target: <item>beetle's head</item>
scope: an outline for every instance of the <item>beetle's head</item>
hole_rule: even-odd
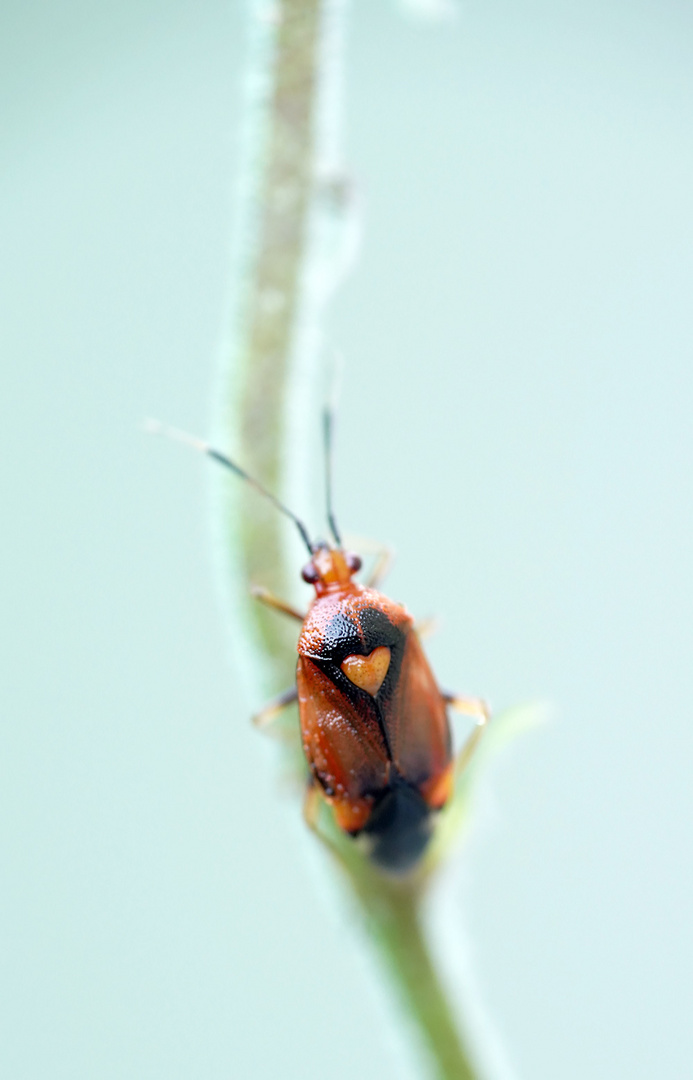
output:
[[[361,568],[362,560],[357,554],[346,552],[340,548],[330,548],[326,543],[321,543],[314,549],[311,560],[303,567],[302,574],[303,580],[314,586],[318,595],[341,589],[350,584],[352,576]]]

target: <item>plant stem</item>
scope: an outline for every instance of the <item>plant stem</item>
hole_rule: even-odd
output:
[[[480,1075],[467,1049],[428,945],[422,916],[427,892],[436,868],[423,866],[412,875],[400,880],[384,875],[363,856],[354,843],[336,828],[334,820],[324,820],[319,832],[322,840],[346,875],[381,963],[385,969],[404,1012],[416,1027],[419,1040],[427,1050],[438,1080],[478,1080]]]
[[[287,406],[297,365],[306,368],[305,352],[316,351],[318,304],[307,295],[310,264],[317,257],[313,247],[316,206],[324,192],[317,179],[318,161],[327,156],[319,144],[327,129],[318,107],[332,57],[325,58],[326,42],[333,49],[343,13],[341,0],[286,0],[273,4],[256,0],[252,10],[253,34],[251,45],[252,86],[242,188],[239,256],[234,286],[235,304],[227,369],[224,376],[223,445],[229,445],[241,463],[273,492],[280,493],[287,468],[298,449],[289,436]],[[295,666],[295,635],[285,620],[248,599],[249,585],[257,582],[288,598],[293,535],[281,515],[232,477],[223,484],[222,500],[225,573],[222,581],[235,653],[253,696],[282,689],[292,680]],[[373,942],[391,976],[405,1010],[415,1022],[431,1054],[440,1080],[473,1080],[476,1076],[455,1026],[453,1014],[428,951],[421,922],[421,886],[393,882],[376,871],[351,841],[335,834],[330,842],[347,872],[348,882],[365,916]],[[331,196],[341,187],[331,178]],[[312,401],[300,401],[301,411],[312,406]],[[324,283],[318,291],[324,302]]]
[[[462,1041],[446,995],[433,962],[423,929],[421,915],[421,898],[417,892],[405,886],[399,888],[385,885],[375,903],[366,907],[371,932],[378,944],[383,959],[389,969],[394,985],[407,1012],[416,1024],[435,1065],[440,1080],[474,1080],[476,1074]]]
[[[240,228],[241,242],[234,292],[235,307],[230,348],[228,404],[223,419],[224,437],[246,469],[274,492],[281,490],[287,454],[285,413],[298,320],[314,171],[314,120],[322,9],[321,0],[283,0],[279,5],[255,1],[251,11],[252,57],[267,69],[252,71],[248,89],[252,141],[246,140]],[[243,660],[253,669],[255,686],[274,693],[293,678],[293,639],[286,623],[247,598],[250,583],[263,584],[278,595],[290,594],[285,521],[253,491],[233,482],[224,484],[225,538],[234,563],[231,574],[233,595],[228,598],[234,639],[253,638]]]

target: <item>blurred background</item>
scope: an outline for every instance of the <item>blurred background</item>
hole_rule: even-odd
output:
[[[693,1071],[691,873],[692,438],[693,10],[680,2],[494,1],[462,4],[457,22],[441,27],[408,22],[388,3],[354,4],[347,55],[347,157],[365,204],[362,258],[330,311],[328,337],[347,357],[337,455],[337,505],[345,528],[392,543],[400,555],[387,590],[419,616],[440,615],[441,629],[428,648],[442,684],[487,697],[497,709],[536,697],[553,702],[553,723],[515,745],[484,783],[473,838],[447,875],[431,913],[447,976],[459,998],[471,978],[502,1075],[528,1080],[686,1077]],[[1,10],[2,538],[3,665],[0,746],[2,977],[0,1073],[9,1080],[405,1077],[408,1071],[358,937],[277,775],[275,748],[252,731],[224,636],[212,572],[206,463],[137,430],[148,414],[203,434],[209,427],[213,375],[227,293],[244,57],[244,6],[184,1],[6,3]]]

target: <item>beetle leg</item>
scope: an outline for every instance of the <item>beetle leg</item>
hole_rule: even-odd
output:
[[[307,784],[303,805],[303,818],[308,827],[314,832],[318,833],[318,820],[320,809],[321,791],[319,786],[311,776]]]
[[[443,692],[443,698],[446,704],[456,711],[475,719],[478,725],[483,727],[489,719],[491,714],[488,706],[484,700],[479,698],[468,698],[453,693]]]
[[[365,582],[366,587],[377,589],[389,572],[392,566],[394,559],[394,553],[392,549],[387,547],[383,547],[379,549],[373,568]]]
[[[269,607],[279,611],[303,623],[307,617],[289,604],[276,596],[263,586],[257,585],[252,585],[250,589],[251,595],[262,603]]]
[[[325,800],[322,789],[312,776],[308,779],[303,806],[303,816],[305,822],[317,839],[347,873],[349,869],[349,864],[339,844],[334,841],[324,830],[320,824],[320,811]]]
[[[429,637],[438,630],[439,621],[436,615],[419,620],[414,623],[414,629],[418,637],[422,640]]]
[[[481,739],[491,717],[490,709],[482,699],[467,699],[448,694],[444,696],[446,702],[459,711],[476,718],[476,725],[459,751],[455,760],[455,775],[459,776],[463,773],[470,761]]]
[[[297,700],[297,690],[296,686],[292,686],[267,703],[260,711],[253,715],[252,720],[253,724],[258,728],[263,729],[268,727],[284,709]]]
[[[338,849],[332,840],[321,830],[319,819],[324,798],[322,789],[313,776],[310,776],[307,782],[303,806],[303,815],[304,821],[320,842],[336,857],[341,860],[341,856]]]

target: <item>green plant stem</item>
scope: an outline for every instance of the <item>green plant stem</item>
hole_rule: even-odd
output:
[[[252,86],[240,215],[241,244],[234,286],[235,304],[224,384],[223,443],[272,491],[281,493],[285,464],[297,448],[289,444],[286,412],[293,368],[300,359],[299,327],[306,317],[306,267],[311,258],[309,226],[318,191],[318,96],[327,66],[321,52],[328,40],[334,49],[334,23],[327,34],[326,23],[342,18],[341,0],[283,0],[273,5],[256,1],[253,9]],[[280,515],[232,477],[224,480],[221,503],[226,570],[223,583],[236,658],[249,680],[251,694],[281,690],[292,681],[295,667],[295,630],[285,620],[248,599],[250,583],[262,584],[287,597],[296,566],[290,555],[295,538]],[[377,872],[349,839],[341,835],[333,842],[384,967],[388,970],[405,1011],[415,1023],[442,1080],[472,1080],[476,1077],[456,1028],[453,1015],[426,943],[421,921],[421,888],[394,883]]]
[[[255,129],[245,151],[240,231],[242,243],[234,288],[235,307],[230,348],[230,400],[223,423],[224,433],[240,461],[273,492],[281,490],[287,453],[285,412],[297,326],[314,174],[314,120],[322,9],[321,0],[282,0],[281,4],[254,3],[251,14],[253,59],[270,70],[252,70],[248,106]],[[290,594],[285,520],[251,490],[236,483],[224,483],[225,535],[234,557],[234,595],[230,598],[236,639],[250,634],[253,643],[252,656],[245,655],[264,691],[276,692],[293,679],[293,640],[289,626],[248,597],[250,583],[262,584],[280,596]]]
[[[416,1025],[441,1080],[474,1080],[476,1074],[464,1045],[425,938],[421,916],[421,898],[413,889],[387,886],[364,904],[370,929],[404,1008]]]
[[[423,917],[426,896],[438,861],[436,856],[428,866],[424,863],[414,875],[399,879],[383,875],[363,856],[356,845],[337,829],[333,820],[324,815],[319,828],[319,835],[341,869],[345,872],[381,964],[384,968],[404,1013],[410,1021],[433,1066],[437,1080],[478,1080],[479,1074],[465,1043],[426,939]]]

